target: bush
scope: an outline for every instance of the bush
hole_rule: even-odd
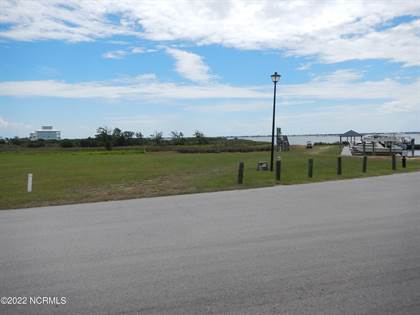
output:
[[[94,139],[90,137],[86,139],[81,139],[80,142],[80,147],[97,147],[98,145],[96,139]]]
[[[72,141],[68,139],[63,139],[65,140],[60,141],[60,146],[63,148],[71,148],[75,146],[73,142]]]
[[[27,145],[27,147],[34,148],[45,147],[45,141],[43,140],[39,140],[35,141],[30,141]]]

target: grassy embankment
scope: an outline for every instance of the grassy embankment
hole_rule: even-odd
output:
[[[275,185],[274,174],[270,172],[256,171],[256,162],[269,159],[269,152],[227,153],[198,153],[157,152],[145,153],[141,150],[95,151],[51,151],[41,152],[24,150],[17,152],[0,152],[0,209],[120,199],[200,192]],[[281,153],[282,163],[282,184],[291,184],[388,174],[392,174],[390,157],[369,157],[367,173],[362,173],[362,159],[358,157],[343,157],[343,175],[336,176],[336,158],[339,153],[339,146],[317,146],[310,151],[302,147],[293,147],[291,151]],[[420,159],[408,159],[407,169],[402,169],[399,157],[396,172],[420,171]],[[239,160],[245,162],[244,185],[236,185],[237,168]],[[26,193],[26,181],[28,173],[34,173],[33,193]],[[314,158],[314,174],[312,179],[307,178],[307,161],[310,157]]]

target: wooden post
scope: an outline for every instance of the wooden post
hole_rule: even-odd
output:
[[[392,170],[396,170],[396,155],[394,154],[392,154]]]
[[[372,155],[375,155],[375,143],[376,142],[372,141]]]
[[[337,160],[337,175],[341,175],[342,173],[342,157],[338,157]]]
[[[281,180],[281,159],[277,159],[276,162],[276,180],[279,181]]]
[[[363,156],[363,165],[362,170],[365,174],[367,170],[367,156],[365,156],[367,155]]]
[[[244,170],[244,162],[240,161],[242,162],[239,163],[238,176],[237,180],[238,184],[243,184]]]
[[[311,157],[308,161],[308,177],[311,178],[313,177],[313,160]]]
[[[367,142],[363,141],[363,155],[366,155],[366,143]]]
[[[406,156],[403,156],[402,159],[402,168],[406,168]]]

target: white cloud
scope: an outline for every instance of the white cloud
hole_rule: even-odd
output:
[[[283,50],[292,55],[317,56],[321,61],[329,63],[358,59],[385,59],[410,65],[420,65],[420,52],[419,19],[394,26],[391,22],[394,18],[404,16],[420,17],[420,3],[416,0],[394,1],[267,1],[190,1],[186,0],[170,1],[105,1],[96,2],[85,0],[18,1],[4,0],[0,2],[0,23],[7,25],[6,29],[0,32],[0,37],[16,40],[40,40],[47,39],[73,41],[88,41],[120,35],[131,35],[154,41],[190,41],[197,44],[214,44],[241,49],[270,49]]]
[[[335,63],[350,60],[383,59],[387,59],[396,62],[402,62],[407,66],[411,66],[420,65],[420,20],[416,20],[412,22],[399,25],[380,32],[373,30],[363,34],[345,38],[338,36],[323,39],[317,38],[309,39],[302,43],[296,43],[290,46],[289,54],[302,56],[311,54],[320,56],[321,61],[328,63]]]
[[[180,75],[189,80],[199,82],[209,82],[212,78],[209,67],[205,64],[202,57],[196,54],[182,50],[178,49],[171,48],[167,48],[166,52],[174,58],[176,62],[176,70]]]
[[[313,79],[313,81],[318,82],[338,83],[347,82],[353,82],[358,80],[362,78],[363,74],[361,71],[349,69],[340,69],[325,75],[318,76]]]
[[[205,85],[183,85],[172,83],[165,83],[157,81],[154,75],[144,75],[137,77],[124,77],[116,80],[104,81],[95,81],[76,83],[69,83],[61,81],[50,80],[28,81],[12,81],[0,82],[0,96],[33,97],[52,97],[78,99],[92,98],[107,99],[146,99],[152,101],[159,101],[171,99],[204,99],[227,98],[237,98],[241,99],[254,98],[261,98],[272,97],[260,87],[236,87],[228,85],[215,84]]]
[[[305,64],[300,64],[298,68],[296,69],[300,71],[305,71],[310,69],[312,65],[312,63],[303,63]]]
[[[264,103],[271,104],[272,94],[272,85],[240,87],[209,82],[205,84],[181,84],[160,82],[154,74],[144,74],[134,77],[121,77],[117,79],[106,81],[93,81],[74,83],[52,80],[26,81],[12,81],[0,82],[0,96],[29,97],[53,97],[75,99],[86,99],[90,98],[107,99],[142,99],[152,102],[164,102],[180,100],[210,100],[214,99],[249,100],[257,100],[259,101],[238,106],[239,102],[215,105],[214,110],[234,111],[244,109],[252,110]],[[362,80],[362,73],[344,69],[326,75],[315,77],[309,82],[298,84],[278,84],[278,93],[279,101],[289,106],[300,106],[298,104],[327,101],[373,101],[382,105],[382,109],[389,112],[418,111],[420,107],[420,78],[409,84],[403,84],[397,81],[390,79],[375,81],[368,81]],[[203,106],[202,110],[207,110]]]
[[[189,110],[201,112],[238,112],[255,111],[259,111],[269,109],[273,106],[270,102],[259,102],[257,103],[231,103],[217,104],[195,105],[189,105],[184,107],[184,109]]]
[[[115,35],[135,35],[130,26],[125,22],[124,16],[118,24],[113,23],[108,17],[111,14],[117,14],[121,11],[113,7],[112,3],[108,1],[104,1],[100,4],[90,1],[59,1],[55,0],[47,1],[40,1],[32,0],[18,1],[6,0],[0,2],[0,23],[12,26],[0,33],[1,37],[17,40],[29,41],[38,40],[64,40],[73,42],[90,41],[99,38],[109,37]]]
[[[131,49],[131,53],[134,54],[140,54],[145,52],[145,49],[142,47],[134,47]]]
[[[158,50],[152,49],[148,49],[141,47],[133,47],[128,50],[129,49],[122,49],[111,51],[105,52],[102,56],[103,58],[108,59],[121,59],[128,55],[139,54],[149,53],[157,51]]]
[[[116,40],[112,40],[108,41],[108,42],[115,45],[121,45],[125,46],[130,44],[130,43],[126,41]]]
[[[20,122],[15,122],[8,120],[0,115],[0,129],[2,133],[0,136],[4,136],[2,135],[5,134],[8,136],[12,136],[12,135],[17,133],[21,135],[25,135],[26,134],[31,130],[31,126],[27,124]]]
[[[122,59],[126,54],[127,56],[127,52],[123,50],[117,50],[113,51],[109,51],[103,54],[102,57],[106,59]]]

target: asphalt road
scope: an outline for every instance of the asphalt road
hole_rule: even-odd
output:
[[[66,304],[56,305],[16,305],[0,305],[0,313],[126,314],[394,314],[420,314],[420,172],[390,176],[291,186],[123,201],[16,210],[0,211],[0,296],[31,297],[66,297]]]

